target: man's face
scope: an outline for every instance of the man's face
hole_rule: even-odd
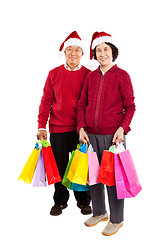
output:
[[[67,48],[66,46],[65,52],[66,62],[69,66],[73,67],[71,66],[75,66],[75,67],[79,65],[80,63],[81,58],[83,54],[83,52],[81,48],[82,47],[76,46],[68,46]]]

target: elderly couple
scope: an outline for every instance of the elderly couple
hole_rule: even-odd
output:
[[[110,145],[117,140],[125,143],[125,136],[130,130],[129,126],[135,111],[134,94],[130,77],[128,73],[117,66],[114,62],[118,55],[118,50],[113,41],[112,36],[104,32],[95,32],[92,37],[90,48],[90,57],[98,61],[100,65],[96,70],[92,72],[88,69],[80,64],[81,57],[84,54],[82,41],[75,30],[65,40],[61,45],[59,51],[64,52],[66,61],[63,65],[55,68],[49,72],[44,88],[39,110],[38,121],[38,128],[37,139],[47,138],[46,124],[49,118],[49,123],[50,141],[60,174],[61,178],[63,178],[69,159],[69,153],[76,149],[77,144],[86,140],[90,142],[96,152],[100,163],[103,151],[108,149]],[[107,188],[110,213],[110,219],[107,225],[101,233],[105,235],[114,235],[123,225],[123,217],[124,199],[118,200],[116,193],[116,186],[107,187],[100,183],[90,186],[90,192],[82,192],[74,191],[74,195],[77,202],[77,206],[81,209],[81,213],[85,215],[91,214],[93,209],[93,216],[86,221],[84,225],[92,227],[102,221],[107,221],[109,217],[106,211],[105,202],[105,188]],[[66,208],[69,197],[69,191],[60,182],[55,184],[54,201],[54,205],[49,214],[56,216],[61,214],[62,210]],[[92,200],[92,210],[89,205]]]

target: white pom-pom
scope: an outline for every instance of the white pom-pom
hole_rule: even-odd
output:
[[[94,66],[94,60],[91,60],[87,62],[86,65],[88,68],[93,68]]]
[[[63,57],[64,53],[63,51],[59,51],[58,53],[58,57]]]

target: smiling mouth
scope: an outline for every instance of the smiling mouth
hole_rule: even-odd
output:
[[[108,59],[109,58],[102,58],[99,60],[104,61]]]
[[[72,57],[69,58],[72,60],[76,60],[76,58]]]

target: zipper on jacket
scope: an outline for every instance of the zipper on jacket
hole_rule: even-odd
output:
[[[102,90],[103,85],[104,75],[102,75],[102,76],[99,88],[98,94],[96,107],[95,116],[95,122],[94,120],[95,124],[95,128],[97,133],[98,133],[98,117],[99,109],[100,101]]]

